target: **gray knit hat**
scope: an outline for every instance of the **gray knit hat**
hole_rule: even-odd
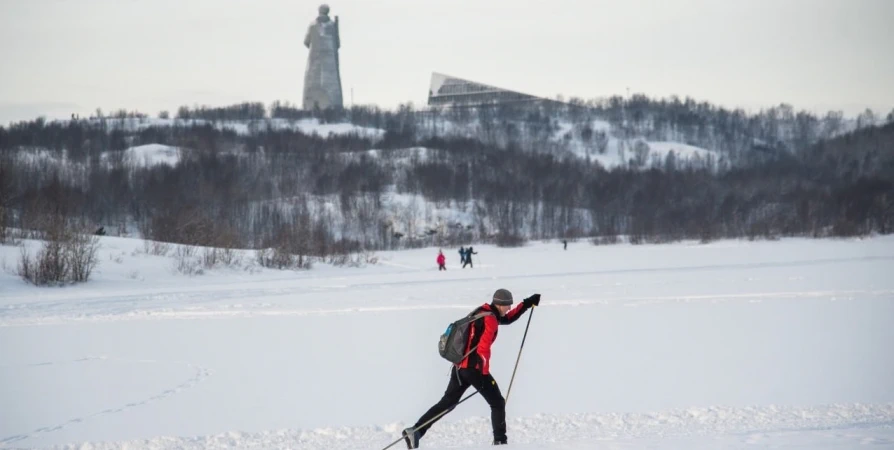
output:
[[[493,304],[498,305],[508,306],[513,304],[513,298],[511,292],[505,289],[498,289],[493,296]]]

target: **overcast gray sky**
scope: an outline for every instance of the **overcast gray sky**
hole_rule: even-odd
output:
[[[884,117],[894,105],[894,0],[555,0],[551,2],[519,0],[331,0],[332,15],[340,16],[342,36],[341,67],[346,102],[373,103],[389,108],[404,102],[424,104],[432,70],[537,95],[593,98],[638,91],[653,96],[680,95],[752,111],[784,102],[812,111],[841,110],[852,116],[868,106]],[[287,100],[300,105],[306,52],[301,41],[321,1],[281,0],[0,0],[0,124],[39,116],[68,117],[73,111],[85,116],[99,107],[106,111],[123,108],[155,114],[185,104],[225,105],[243,101]]]

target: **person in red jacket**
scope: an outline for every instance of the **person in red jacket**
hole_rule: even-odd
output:
[[[427,431],[438,419],[426,424],[428,421],[457,404],[466,390],[472,385],[481,394],[490,406],[494,439],[493,445],[507,444],[505,413],[505,401],[495,380],[489,370],[491,355],[491,347],[496,338],[498,325],[507,325],[516,321],[530,308],[539,305],[540,294],[535,294],[525,299],[513,309],[511,306],[513,302],[512,294],[507,289],[498,289],[493,296],[492,302],[477,308],[470,314],[474,315],[484,312],[494,313],[476,320],[469,328],[469,336],[466,349],[468,356],[452,368],[448,386],[441,400],[422,415],[413,427],[405,429],[402,434],[409,449],[418,448],[419,441]]]
[[[437,257],[436,261],[439,266],[439,271],[442,270],[446,270],[446,265],[445,267],[446,259],[444,255],[440,249]]]

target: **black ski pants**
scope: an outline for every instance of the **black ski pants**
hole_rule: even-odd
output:
[[[500,441],[506,440],[505,401],[495,380],[490,374],[484,376],[479,370],[468,368],[458,369],[454,367],[451,371],[449,384],[441,400],[429,409],[417,422],[414,427],[420,432],[420,437],[424,435],[431,426],[440,419],[443,415],[431,423],[419,428],[423,424],[440,413],[453,407],[457,404],[466,390],[471,386],[478,390],[490,406],[493,431],[495,440]]]

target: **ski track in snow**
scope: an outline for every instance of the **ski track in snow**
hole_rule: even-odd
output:
[[[38,314],[0,320],[0,327],[16,326],[49,325],[78,322],[109,322],[129,320],[194,319],[276,316],[306,316],[357,313],[453,309],[468,309],[468,304],[418,305],[406,306],[360,306],[341,308],[292,309],[267,303],[240,303],[236,305],[218,305],[210,307],[196,306],[202,303],[217,302],[227,298],[238,299],[275,295],[252,290],[247,294],[220,295],[211,300],[207,299],[207,294],[166,294],[161,296],[131,296],[126,299],[104,299],[76,304],[33,305],[28,312],[32,313],[38,310],[46,310]],[[742,294],[723,293],[694,295],[681,294],[665,296],[642,296],[593,299],[559,299],[550,301],[550,306],[572,306],[605,305],[618,302],[631,307],[672,302],[707,302],[716,303],[740,300],[758,302],[768,299],[819,299],[850,300],[856,297],[876,297],[887,298],[894,297],[894,290],[846,290],[842,291],[791,291]],[[159,297],[166,298],[162,305],[158,305],[153,309],[148,307]],[[293,296],[309,294],[289,292]],[[109,308],[108,304],[115,304],[116,308]],[[190,301],[193,296],[200,300]],[[175,307],[185,304],[189,307]]]
[[[313,278],[287,279],[299,284],[310,283],[299,288],[260,288],[274,280],[251,282],[216,282],[214,286],[201,285],[194,290],[174,288],[156,290],[153,294],[108,294],[100,297],[69,299],[64,297],[57,301],[13,303],[0,307],[0,327],[56,324],[70,322],[153,319],[228,317],[303,315],[426,309],[466,308],[461,305],[400,306],[298,309],[271,304],[269,298],[286,296],[290,298],[314,295],[323,292],[354,292],[400,286],[451,284],[469,280],[464,278],[450,278],[352,283],[343,281],[343,276],[326,276]],[[729,264],[671,267],[633,268],[554,273],[493,276],[493,280],[548,278],[655,273],[667,273],[721,270],[740,270],[824,265],[849,262],[875,262],[894,261],[894,257],[876,256],[835,258],[778,262]],[[791,291],[768,293],[653,296],[643,297],[620,297],[601,299],[556,299],[552,303],[556,305],[573,305],[606,304],[612,301],[622,301],[629,306],[676,301],[722,301],[738,299],[760,300],[764,298],[826,298],[846,299],[855,295],[894,296],[893,290],[848,290],[844,291]],[[341,283],[320,284],[328,279],[338,279]],[[221,301],[239,301],[234,305],[220,305]],[[239,288],[227,287],[235,283]],[[387,265],[405,267],[396,264]]]
[[[0,447],[5,447],[11,444],[43,434],[58,431],[68,426],[78,424],[100,416],[118,413],[164,399],[185,390],[189,389],[208,378],[213,373],[209,369],[189,363],[176,361],[136,360],[117,358],[108,358],[104,356],[90,356],[82,358],[65,361],[35,363],[15,366],[3,365],[0,368],[48,366],[61,364],[82,363],[97,361],[112,361],[134,363],[173,363],[182,364],[194,369],[193,376],[179,384],[142,400],[130,402],[120,406],[106,409],[101,411],[73,418],[62,423],[38,428],[33,431],[0,438]]]
[[[867,405],[863,404],[835,404],[809,407],[772,406],[737,408],[717,406],[648,413],[633,413],[539,414],[531,417],[511,418],[507,421],[510,443],[528,446],[547,444],[552,448],[571,446],[590,449],[594,442],[609,440],[656,438],[662,439],[701,436],[734,435],[743,443],[759,445],[768,434],[825,431],[832,432],[856,429],[894,426],[894,404]],[[196,437],[163,437],[117,442],[95,442],[49,447],[56,449],[90,449],[97,450],[127,448],[177,449],[270,448],[333,449],[380,449],[397,439],[402,429],[412,424],[393,423],[381,426],[320,428],[312,430],[281,429],[258,432],[232,432]],[[478,417],[452,422],[445,419],[432,428],[421,441],[423,448],[457,448],[481,446],[492,439],[489,418]],[[894,445],[894,439],[877,438],[863,438],[864,443],[887,447]],[[405,448],[400,441],[393,449]]]

